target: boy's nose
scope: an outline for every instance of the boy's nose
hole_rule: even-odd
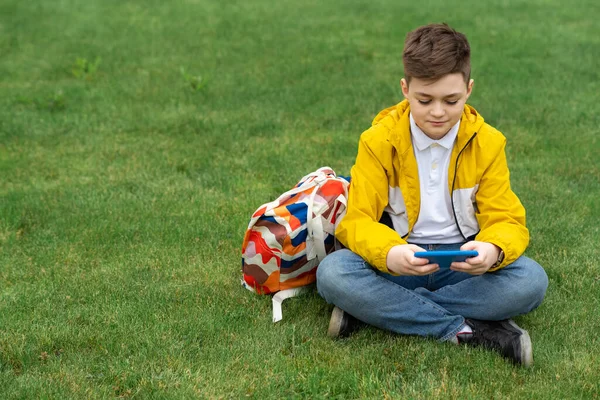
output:
[[[444,115],[444,111],[443,107],[439,104],[434,104],[434,105],[431,110],[431,115],[434,117],[441,117]]]

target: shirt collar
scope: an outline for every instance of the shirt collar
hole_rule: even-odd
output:
[[[423,151],[430,146],[435,143],[447,149],[451,149],[457,136],[460,124],[460,120],[454,125],[444,137],[438,140],[432,139],[425,134],[417,125],[411,113],[410,114],[410,125],[412,138],[415,145],[419,151]]]

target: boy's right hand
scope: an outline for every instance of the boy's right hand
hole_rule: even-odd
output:
[[[427,251],[417,245],[409,244],[395,246],[390,249],[387,255],[386,261],[388,270],[398,275],[411,276],[420,276],[430,274],[439,270],[439,264],[428,264],[427,260],[423,258],[418,258],[414,256],[414,252]]]

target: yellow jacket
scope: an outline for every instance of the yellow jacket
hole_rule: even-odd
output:
[[[408,235],[417,220],[420,207],[420,188],[417,164],[412,145],[409,120],[409,103],[405,100],[395,106],[383,110],[376,116],[371,127],[361,135],[355,164],[352,168],[347,213],[336,229],[336,237],[345,246],[365,259],[368,263],[382,271],[387,272],[386,259],[388,251],[394,246],[407,243]],[[448,174],[448,185],[457,226],[464,238],[493,243],[501,248],[505,254],[504,262],[492,270],[501,268],[515,261],[525,250],[529,242],[529,233],[525,224],[525,208],[511,189],[505,151],[506,139],[500,132],[484,122],[483,117],[471,106],[465,105],[458,134],[451,155]],[[394,229],[379,222],[384,211],[389,213]]]

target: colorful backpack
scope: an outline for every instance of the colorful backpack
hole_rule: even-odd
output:
[[[316,270],[320,261],[334,249],[334,234],[336,225],[345,214],[349,181],[337,176],[331,168],[324,167],[303,177],[297,185],[274,201],[264,204],[253,213],[242,246],[242,285],[251,291],[261,294],[276,293],[273,299],[273,323],[282,319],[281,304],[284,299],[297,295],[310,284],[316,282]]]

